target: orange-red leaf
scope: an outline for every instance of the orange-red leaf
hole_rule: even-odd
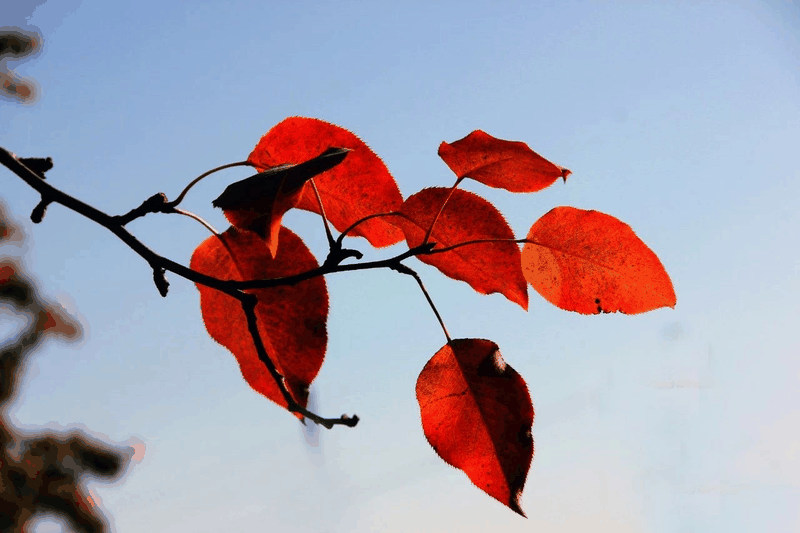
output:
[[[499,139],[477,129],[465,137],[452,143],[442,142],[437,153],[459,178],[468,177],[491,187],[502,188],[512,192],[536,192],[549,186],[560,177],[565,181],[571,171],[550,162],[531,150],[526,143]]]
[[[300,164],[286,164],[271,168],[253,176],[229,185],[221,195],[212,202],[212,206],[222,208],[227,219],[236,227],[253,231],[266,240],[270,252],[273,258],[277,251],[279,230],[284,213],[297,205],[302,195],[304,184],[313,177],[332,168],[341,162],[349,152],[345,148],[331,148],[316,157]]]
[[[547,300],[560,308],[585,314],[617,312],[636,314],[662,307],[675,307],[676,297],[670,278],[656,255],[639,239],[628,225],[609,215],[593,210],[584,210],[572,207],[556,207],[540,218],[530,229],[526,238],[536,243],[525,243],[522,254],[524,275],[528,282]]]
[[[470,241],[485,239],[514,239],[513,232],[501,213],[489,202],[476,194],[459,189],[441,188],[425,188],[406,200],[400,210],[402,217],[394,217],[392,222],[402,229],[410,248],[419,246],[437,214],[452,190],[451,195],[435,224],[429,240],[436,243],[439,249]],[[493,242],[466,245],[443,253],[417,256],[419,260],[435,267],[451,278],[467,282],[473,289],[482,294],[498,292],[525,309],[528,303],[527,286],[521,270],[521,257],[518,245],[513,242]]]
[[[402,203],[402,197],[395,181],[382,161],[363,141],[346,129],[314,118],[290,117],[275,126],[261,138],[247,160],[264,169],[283,163],[307,160],[330,147],[342,147],[352,149],[346,159],[339,165],[314,180],[321,196],[326,215],[337,230],[342,231],[358,220],[370,215],[395,211]],[[364,236],[373,246],[384,247],[402,241],[402,234],[391,224],[379,216],[360,224],[348,235]],[[296,207],[316,213],[320,212],[316,197],[310,185],[306,184]]]
[[[523,378],[503,360],[496,343],[481,339],[455,339],[439,350],[428,362],[418,377],[415,393],[420,406],[423,430],[428,441],[440,457],[449,464],[463,471],[477,487],[521,515],[525,516],[520,506],[520,499],[533,456],[532,428],[534,411],[530,395]]]
[[[256,310],[260,335],[270,357],[285,378],[289,390],[300,405],[307,406],[308,387],[321,368],[327,344],[328,293],[323,277],[316,277],[293,285],[248,291],[258,296]],[[280,231],[281,245],[275,258],[271,257],[265,242],[254,233],[230,228],[219,237],[211,236],[198,246],[191,259],[191,268],[207,275],[229,280],[265,279],[290,276],[316,268],[319,264],[301,239],[283,226]],[[248,329],[245,315],[238,300],[214,289],[198,284],[203,321],[211,337],[231,351],[238,361],[244,378],[252,388],[284,408],[288,406],[274,379],[258,356]]]

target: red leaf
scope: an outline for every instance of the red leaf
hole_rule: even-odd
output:
[[[459,189],[441,188],[425,188],[406,200],[400,210],[403,217],[394,217],[393,222],[403,230],[409,247],[413,248],[422,244],[425,235],[451,190],[451,195],[434,226],[430,241],[437,243],[437,248],[444,248],[464,242],[483,239],[514,239],[513,232],[499,211],[489,202],[476,194]],[[451,278],[467,282],[473,289],[482,294],[498,292],[525,309],[528,303],[527,288],[520,265],[521,257],[518,245],[514,241],[471,244],[438,254],[415,256],[420,260],[435,267]]]
[[[502,188],[512,192],[536,192],[549,186],[560,177],[565,181],[571,171],[550,162],[531,150],[525,143],[498,139],[480,130],[476,130],[459,140],[449,144],[445,142],[441,143],[438,153],[451,170],[460,178],[468,177],[491,187]]]
[[[383,162],[363,141],[346,129],[314,118],[290,117],[281,122],[264,135],[248,157],[249,161],[260,167],[265,168],[288,162],[306,160],[333,146],[352,149],[344,162],[314,180],[321,197],[326,215],[333,226],[342,231],[358,220],[369,215],[392,212],[398,209],[403,200],[396,183]],[[400,231],[390,223],[378,216],[355,227],[348,235],[364,236],[374,247],[385,247],[399,242],[402,238]],[[319,207],[311,186],[306,184],[296,207],[319,214]]]
[[[270,357],[286,380],[288,388],[298,403],[305,407],[308,396],[308,387],[321,368],[327,344],[328,293],[323,277],[316,277],[293,285],[248,291],[258,296],[256,311],[260,335]],[[271,258],[265,242],[254,233],[230,228],[219,237],[211,236],[198,246],[192,257],[190,267],[196,271],[222,279],[236,280],[277,278],[293,275],[316,268],[319,264],[301,239],[283,226],[280,231],[281,246],[275,258]],[[214,289],[198,284],[203,321],[211,337],[231,351],[239,363],[243,376],[251,387],[282,407],[288,407],[275,381],[258,355],[248,329],[245,315],[238,300]]]
[[[510,366],[505,363],[495,343],[481,339],[455,339],[439,350],[427,363],[417,380],[416,393],[420,408],[424,434],[438,455],[449,464],[463,471],[477,487],[521,515],[525,516],[520,506],[520,499],[533,456],[533,439],[531,434],[534,412],[530,394],[522,377]]]
[[[277,251],[279,230],[284,213],[298,204],[305,184],[311,178],[332,168],[343,160],[349,151],[341,148],[331,148],[316,157],[297,165],[287,164],[272,168],[228,186],[222,194],[212,202],[212,206],[222,208],[227,219],[236,227],[253,231],[266,240],[270,252],[273,258]]]
[[[525,243],[522,254],[524,275],[528,282],[547,300],[560,308],[585,314],[617,312],[636,314],[662,307],[675,307],[676,297],[670,278],[656,255],[639,239],[628,225],[609,215],[593,210],[584,210],[572,207],[556,207],[539,219],[530,230],[526,238],[537,244]]]

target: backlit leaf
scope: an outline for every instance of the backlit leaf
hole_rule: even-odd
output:
[[[286,164],[271,168],[253,176],[229,185],[222,194],[212,202],[212,206],[222,208],[226,217],[234,226],[255,232],[265,240],[272,256],[276,254],[278,243],[279,230],[284,213],[298,204],[307,181],[339,164],[349,152],[345,148],[330,148],[321,154],[301,164]]]
[[[628,225],[609,215],[593,210],[584,210],[572,207],[556,207],[540,218],[530,230],[526,238],[536,243],[526,243],[521,254],[525,278],[544,298],[560,308],[585,314],[617,312],[636,314],[662,307],[675,307],[676,297],[670,278],[656,255],[639,239]]]
[[[344,162],[314,180],[321,196],[326,215],[335,228],[342,231],[356,221],[368,215],[392,212],[399,208],[403,200],[396,183],[383,162],[362,140],[346,129],[314,118],[290,117],[281,122],[264,135],[248,157],[249,161],[262,168],[266,168],[281,164],[306,160],[319,154],[330,147],[340,147],[352,149]],[[364,236],[373,246],[384,247],[402,241],[402,234],[396,227],[379,216],[358,225],[349,235]],[[316,213],[320,212],[316,197],[310,185],[306,184],[296,207]]]
[[[323,277],[317,277],[292,285],[250,291],[258,297],[256,311],[260,335],[270,357],[286,380],[288,388],[297,402],[305,408],[308,396],[308,387],[321,368],[327,344],[328,293]],[[265,242],[254,233],[230,228],[219,237],[211,236],[198,246],[191,259],[191,268],[207,275],[230,280],[267,279],[294,275],[318,267],[317,261],[299,237],[283,226],[280,230],[281,245],[275,258],[271,257]],[[211,337],[231,351],[238,361],[244,378],[251,387],[282,407],[288,407],[275,381],[258,355],[248,329],[245,315],[238,300],[214,289],[198,284],[203,321]]]
[[[495,343],[481,339],[455,339],[443,347],[428,362],[417,379],[416,394],[420,406],[423,431],[429,443],[443,460],[464,472],[477,487],[521,515],[525,516],[520,506],[520,499],[533,456],[532,428],[534,412],[530,394],[522,377],[504,361]]]
[[[420,260],[435,267],[451,278],[467,282],[473,289],[482,294],[498,292],[527,310],[528,301],[527,288],[522,272],[519,246],[513,242],[474,243],[438,254],[415,256]],[[513,232],[500,212],[489,202],[476,194],[455,188],[436,222],[429,240],[436,243],[439,249],[465,242],[484,239],[514,239]],[[425,188],[406,200],[400,210],[404,217],[393,217],[393,222],[402,229],[410,248],[422,244],[425,234],[445,201],[451,188]]]
[[[560,177],[565,181],[571,171],[552,163],[530,149],[526,143],[499,139],[477,129],[465,137],[452,143],[442,142],[437,153],[459,178],[468,177],[491,187],[502,188],[512,192],[536,192],[549,186]]]

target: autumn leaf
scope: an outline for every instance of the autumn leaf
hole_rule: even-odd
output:
[[[477,487],[521,515],[525,516],[520,506],[520,499],[533,456],[533,439],[531,434],[534,412],[530,394],[522,377],[504,361],[495,342],[481,339],[455,339],[440,349],[427,363],[417,379],[416,394],[420,406],[423,431],[428,441],[440,457],[449,464],[463,471]]]
[[[549,186],[560,177],[565,181],[571,171],[550,162],[529,148],[526,143],[499,139],[477,129],[465,137],[452,143],[442,142],[438,151],[439,155],[458,178],[468,177],[491,187],[505,189],[512,192],[536,192]]]
[[[314,180],[322,200],[326,216],[336,229],[343,231],[356,221],[369,215],[392,212],[398,209],[403,201],[397,184],[380,158],[360,139],[348,130],[318,119],[291,116],[275,126],[262,137],[247,159],[257,167],[266,168],[289,162],[306,160],[332,146],[348,148],[352,150],[341,164]],[[394,226],[379,216],[357,225],[348,235],[363,236],[375,247],[389,246],[402,240],[402,233]],[[318,202],[310,185],[305,185],[296,207],[320,214]]]
[[[272,257],[276,255],[282,217],[289,209],[296,207],[302,195],[304,185],[312,178],[334,167],[345,159],[349,149],[331,147],[319,155],[300,164],[286,164],[271,168],[245,179],[229,185],[221,195],[212,202],[212,206],[222,208],[225,215],[233,226],[255,232],[265,240]]]
[[[255,309],[258,321],[259,333],[269,355],[279,371],[286,379],[287,387],[299,405],[306,407],[309,386],[321,368],[327,345],[328,296],[324,278],[320,276],[291,285],[249,291],[259,298]],[[283,226],[280,230],[281,247],[273,260],[264,241],[254,233],[231,228],[219,236],[211,236],[198,246],[193,254],[190,265],[192,269],[207,275],[230,280],[268,279],[295,275],[318,267],[318,263],[301,239]],[[234,354],[239,364],[244,378],[253,389],[283,407],[288,406],[277,384],[265,365],[259,358],[248,330],[245,314],[238,300],[212,288],[197,284],[204,323],[209,334]]]
[[[429,241],[437,243],[436,248],[440,249],[470,241],[485,239],[514,239],[513,232],[500,212],[489,202],[476,194],[459,189],[433,187],[424,189],[406,200],[400,210],[402,217],[394,217],[393,222],[402,229],[410,249],[419,246],[448,196],[452,192],[434,226]],[[466,282],[480,294],[500,293],[526,310],[528,303],[527,287],[521,269],[521,257],[518,245],[513,242],[493,242],[466,245],[443,253],[416,255],[418,259],[437,268],[448,277]]]
[[[585,314],[618,312],[636,314],[663,307],[675,307],[676,297],[670,278],[658,258],[635,234],[629,226],[612,216],[593,210],[584,210],[572,207],[556,207],[540,218],[530,229],[526,239],[534,242],[524,244],[522,255],[523,270],[526,280],[547,300],[560,308]]]

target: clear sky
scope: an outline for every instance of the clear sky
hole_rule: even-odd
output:
[[[519,140],[574,174],[538,194],[516,195],[470,183],[465,186],[496,203],[519,236],[553,206],[568,205],[605,212],[627,222],[658,255],[674,282],[678,306],[641,315],[582,316],[557,309],[531,290],[528,313],[499,295],[484,296],[414,260],[454,337],[490,338],[528,383],[535,406],[535,454],[522,499],[527,521],[487,496],[435,455],[422,433],[414,390],[416,376],[446,339],[412,280],[384,270],[329,276],[331,308],[327,359],[313,387],[322,415],[359,414],[359,426],[322,431],[311,447],[296,419],[247,387],[232,355],[208,337],[200,317],[198,291],[173,274],[168,298],[158,296],[148,265],[106,230],[59,206],[52,206],[41,225],[26,224],[33,243],[28,262],[50,295],[72,298],[90,333],[78,349],[51,344],[36,356],[13,414],[20,427],[82,425],[119,443],[138,438],[146,444],[145,456],[118,486],[92,485],[120,532],[296,531],[300,532],[439,531],[792,532],[800,530],[800,404],[797,324],[800,317],[800,222],[797,159],[800,130],[800,7],[790,2],[353,2],[219,2],[51,0],[37,8],[29,1],[0,15],[0,24],[39,29],[46,40],[41,55],[10,67],[38,81],[41,96],[33,107],[0,100],[0,145],[20,155],[53,157],[47,182],[111,214],[122,214],[159,190],[171,198],[206,169],[245,158],[262,134],[288,115],[313,116],[353,130],[385,160],[405,197],[429,185],[451,185],[454,176],[436,154],[437,146],[480,128],[499,138]],[[128,226],[148,246],[184,264],[208,232],[186,217],[151,215]],[[223,229],[227,224],[210,203],[229,183],[250,173],[234,168],[196,186],[183,205]],[[39,197],[18,178],[0,168],[0,192],[19,219],[26,219]],[[299,211],[284,219],[323,258],[326,244],[318,216]],[[402,248],[372,251],[362,238],[349,240],[371,258],[388,257]]]

